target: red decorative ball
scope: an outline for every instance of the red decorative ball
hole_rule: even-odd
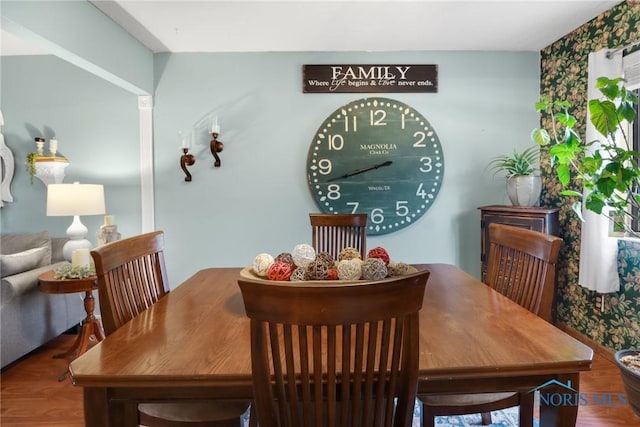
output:
[[[330,268],[327,273],[327,280],[338,280],[338,272],[336,268]]]
[[[386,265],[388,265],[390,261],[390,258],[387,252],[384,248],[380,247],[375,247],[369,251],[367,257],[370,258],[378,258],[382,260],[385,264]]]
[[[291,277],[292,271],[291,265],[285,262],[281,261],[276,261],[268,268],[267,273],[267,277],[269,280],[280,281],[289,281],[290,277]]]

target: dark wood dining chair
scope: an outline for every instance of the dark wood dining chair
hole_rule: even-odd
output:
[[[107,336],[116,330],[166,295],[169,291],[164,259],[164,235],[162,231],[156,231],[103,245],[90,252],[94,260],[98,284],[99,302],[104,330]],[[249,402],[225,401],[195,401],[139,403],[138,408],[140,424],[151,427],[233,427],[241,426],[241,416],[249,407]]]
[[[552,322],[552,311],[555,288],[556,265],[562,240],[561,238],[532,230],[495,223],[490,223],[489,228],[489,237],[490,245],[486,280],[486,284],[543,319]],[[456,395],[418,395],[422,405],[423,427],[434,426],[434,417],[440,415],[456,415],[480,413],[483,425],[491,424],[491,411],[520,406],[519,423],[521,427],[532,426],[534,403],[534,394],[526,392],[505,392],[503,393],[487,393]]]
[[[418,380],[419,338],[418,312],[421,308],[429,271],[377,281],[343,284],[272,282],[238,278],[247,316],[251,319],[251,346],[253,391],[259,427],[292,426],[336,426],[349,427],[396,426],[409,427],[412,422]]]
[[[360,253],[363,260],[366,256],[366,231],[368,214],[309,214],[312,231],[312,245],[317,252],[328,252],[336,261],[342,249],[349,247],[356,248]]]

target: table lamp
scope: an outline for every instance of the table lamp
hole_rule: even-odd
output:
[[[47,187],[47,203],[46,212],[47,216],[74,216],[73,222],[66,231],[69,241],[63,246],[63,256],[68,261],[72,261],[72,254],[74,250],[84,248],[91,249],[93,244],[86,238],[88,231],[87,227],[82,224],[79,217],[83,215],[100,215],[105,213],[104,189],[103,185],[87,184],[81,184],[76,182],[72,184],[49,184]]]

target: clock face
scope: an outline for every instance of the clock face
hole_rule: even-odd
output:
[[[320,210],[326,213],[368,213],[367,235],[381,235],[396,231],[412,224],[424,215],[434,202],[441,186],[444,169],[444,157],[437,134],[425,117],[411,107],[401,102],[386,98],[365,98],[350,103],[334,111],[321,125],[314,136],[309,149],[307,160],[307,177],[309,188]]]

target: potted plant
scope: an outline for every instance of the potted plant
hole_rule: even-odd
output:
[[[640,222],[640,153],[633,151],[632,141],[628,138],[628,130],[635,118],[638,97],[624,86],[624,78],[597,78],[596,87],[603,96],[588,101],[590,121],[601,136],[599,140],[584,142],[574,130],[577,120],[570,113],[571,103],[543,98],[536,105],[536,109],[547,114],[551,119],[551,132],[541,128],[533,129],[532,138],[537,144],[548,146],[552,164],[556,166],[557,177],[565,189],[572,181],[573,176],[587,191],[581,192],[566,188],[561,194],[574,199],[573,209],[582,220],[582,208],[596,213],[608,215],[617,227],[634,237],[640,237],[630,224]],[[640,350],[626,349],[616,352],[615,356],[627,394],[627,399],[635,414],[640,416]]]
[[[551,131],[537,127],[532,133],[532,139],[542,146],[548,146],[552,164],[556,166],[557,175],[562,186],[566,188],[572,180],[572,176],[581,183],[586,191],[584,193],[567,188],[560,194],[575,198],[573,209],[582,220],[582,208],[601,214],[616,218],[615,225],[635,237],[640,237],[631,227],[632,220],[638,221],[640,213],[640,153],[634,152],[627,130],[635,117],[635,106],[638,102],[638,97],[624,86],[624,79],[620,78],[611,79],[602,77],[597,79],[596,87],[602,94],[602,98],[589,100],[588,105],[591,122],[602,138],[594,141],[583,142],[574,129],[577,119],[568,112],[572,107],[569,102],[544,98],[536,103],[536,109],[549,115],[551,119]]]
[[[508,197],[514,206],[533,206],[538,205],[542,186],[542,182],[539,173],[539,149],[536,145],[519,152],[514,149],[513,153],[508,155],[501,155],[494,158],[489,162],[489,166],[496,174],[503,172],[506,178],[506,186]]]
[[[620,371],[630,405],[635,414],[640,416],[640,350],[621,350],[615,353],[615,359]]]

